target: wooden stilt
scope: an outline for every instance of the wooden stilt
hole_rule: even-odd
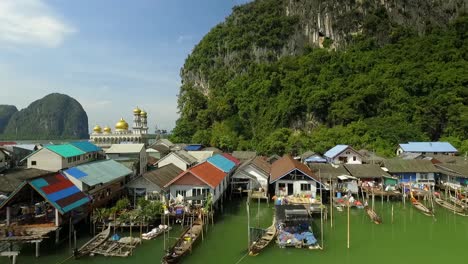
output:
[[[350,246],[350,205],[348,200],[347,216],[347,247],[349,250]]]

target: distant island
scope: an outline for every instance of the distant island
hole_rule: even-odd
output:
[[[86,113],[80,103],[73,98],[67,95],[57,93],[53,93],[31,103],[26,109],[18,110],[16,106],[8,105],[0,105],[0,140],[32,140],[55,139],[84,139],[89,137],[88,130],[88,118]]]

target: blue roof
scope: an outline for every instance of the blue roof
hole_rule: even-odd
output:
[[[82,164],[64,171],[67,174],[73,177],[90,186],[94,186],[98,184],[111,182],[117,179],[131,174],[133,172],[123,165],[114,160],[109,159]]]
[[[452,146],[449,142],[409,142],[406,144],[400,144],[401,149],[406,152],[457,152],[457,149]]]
[[[87,141],[79,141],[75,142],[71,142],[70,144],[79,149],[87,153],[94,152],[102,151],[101,150],[101,148]]]
[[[324,156],[329,158],[333,158],[342,152],[347,148],[350,146],[348,145],[336,145],[336,146],[329,150],[324,154]]]
[[[222,155],[221,154],[217,154],[207,159],[208,162],[219,169],[226,173],[230,172],[230,171],[236,166],[234,162],[228,159]]]
[[[197,151],[203,149],[203,145],[199,144],[190,144],[192,145],[187,145],[184,149],[184,150],[189,151]]]

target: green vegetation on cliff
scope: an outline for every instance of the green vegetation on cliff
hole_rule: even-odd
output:
[[[18,111],[18,110],[15,106],[11,105],[0,105],[0,134],[3,133],[3,132],[7,125],[12,115]]]
[[[242,149],[255,149],[264,154],[291,152],[295,153],[310,149],[321,152],[339,143],[352,145],[356,148],[374,149],[381,154],[391,155],[397,143],[420,140],[449,140],[463,152],[468,150],[468,39],[468,16],[461,16],[446,27],[433,26],[425,28],[424,35],[413,28],[394,24],[384,8],[371,9],[370,15],[362,18],[363,34],[355,34],[345,48],[335,49],[306,48],[291,54],[283,54],[300,20],[297,16],[286,16],[280,0],[257,1],[235,9],[232,15],[223,23],[215,27],[196,47],[187,60],[182,71],[183,82],[179,98],[180,117],[173,132],[172,140],[182,142],[197,142],[216,146],[225,150]],[[325,38],[325,47],[331,47],[333,40]]]
[[[47,95],[43,98],[32,103],[26,108],[15,112],[9,119],[9,121],[0,137],[2,139],[7,139],[18,140],[25,139],[29,140],[33,139],[80,139],[88,137],[88,118],[86,113],[79,102],[69,96],[56,93]]]

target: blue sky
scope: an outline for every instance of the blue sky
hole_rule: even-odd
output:
[[[177,111],[177,96],[180,84],[179,72],[187,56],[193,48],[209,30],[229,15],[233,6],[247,2],[245,0],[93,0],[65,1],[61,0],[0,0],[0,104],[12,104],[21,109],[26,107],[33,101],[53,92],[65,93],[75,98],[82,104],[88,115],[90,128],[96,124],[113,126],[121,116],[131,123],[132,110],[136,105],[148,112],[150,130],[153,132],[155,125],[164,129],[172,129],[178,116]]]

